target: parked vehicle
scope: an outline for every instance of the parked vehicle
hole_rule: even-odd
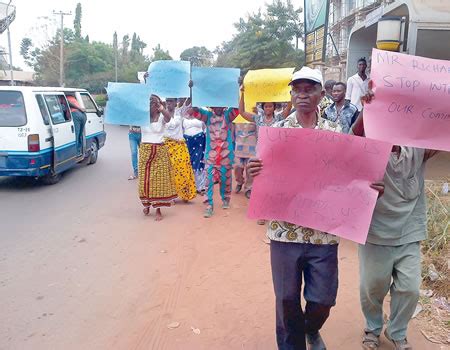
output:
[[[53,184],[59,181],[63,172],[84,161],[93,165],[97,160],[99,149],[104,146],[106,138],[104,129],[103,110],[99,108],[87,90],[66,88],[30,87],[0,87],[0,176],[24,176],[37,178],[47,184]],[[69,95],[75,97],[81,107],[85,109],[87,119],[84,131],[84,139],[81,154],[77,149],[75,128],[67,98]]]

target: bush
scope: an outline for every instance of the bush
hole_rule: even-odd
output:
[[[95,100],[95,101],[99,107],[105,107],[107,102],[107,98],[106,94],[98,94],[100,95],[95,95],[93,96]]]

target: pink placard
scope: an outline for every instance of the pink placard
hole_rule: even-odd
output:
[[[359,243],[365,243],[377,198],[378,192],[370,188],[370,184],[382,180],[392,147],[389,143],[338,133],[318,130],[297,128],[282,128],[260,127],[258,149],[259,158],[263,160],[263,169],[260,175],[255,178],[248,210],[248,218],[255,219],[280,220],[334,234]]]
[[[366,135],[371,138],[391,142],[399,145],[450,151],[450,61],[438,60],[374,49],[372,55],[372,62],[371,79],[373,80],[376,99],[364,107],[364,123]]]

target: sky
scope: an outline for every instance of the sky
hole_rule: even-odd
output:
[[[132,35],[135,31],[147,45],[144,53],[148,55],[152,53],[151,49],[159,43],[163,49],[168,50],[174,59],[178,59],[182,51],[193,46],[205,46],[212,51],[224,41],[229,41],[236,32],[233,23],[238,22],[239,18],[265,8],[265,0],[192,0],[188,1],[182,0],[141,1],[135,0],[120,1],[92,0],[12,0],[12,4],[16,6],[16,19],[10,27],[13,57],[13,65],[28,70],[32,70],[25,65],[19,52],[21,39],[27,36],[38,42],[42,41],[53,36],[56,25],[60,20],[60,16],[53,15],[53,11],[73,12],[71,16],[64,16],[64,26],[72,28],[76,5],[79,1],[82,6],[82,36],[89,35],[91,41],[99,41],[112,43],[113,33],[117,30],[119,41],[126,34]],[[55,21],[48,31],[38,29],[40,24],[49,23],[41,18],[46,16]],[[6,32],[0,35],[0,45],[7,49],[8,45]],[[304,0],[293,0],[294,6],[299,6]]]

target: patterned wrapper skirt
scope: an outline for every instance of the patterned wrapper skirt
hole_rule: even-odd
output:
[[[184,135],[187,145],[189,152],[191,163],[194,173],[195,180],[198,191],[203,191],[205,188],[206,175],[205,168],[205,158],[206,136],[204,132],[192,136]]]
[[[144,207],[151,207],[155,208],[166,207],[170,207],[173,203],[174,199],[178,197],[174,181],[174,175],[167,148],[164,144],[159,144],[141,143],[139,151],[139,196]]]
[[[172,139],[166,138],[164,142],[167,147],[173,170],[176,189],[179,198],[185,200],[192,200],[196,195],[196,188],[193,170],[191,164],[190,158],[187,146],[185,141],[180,141]]]

